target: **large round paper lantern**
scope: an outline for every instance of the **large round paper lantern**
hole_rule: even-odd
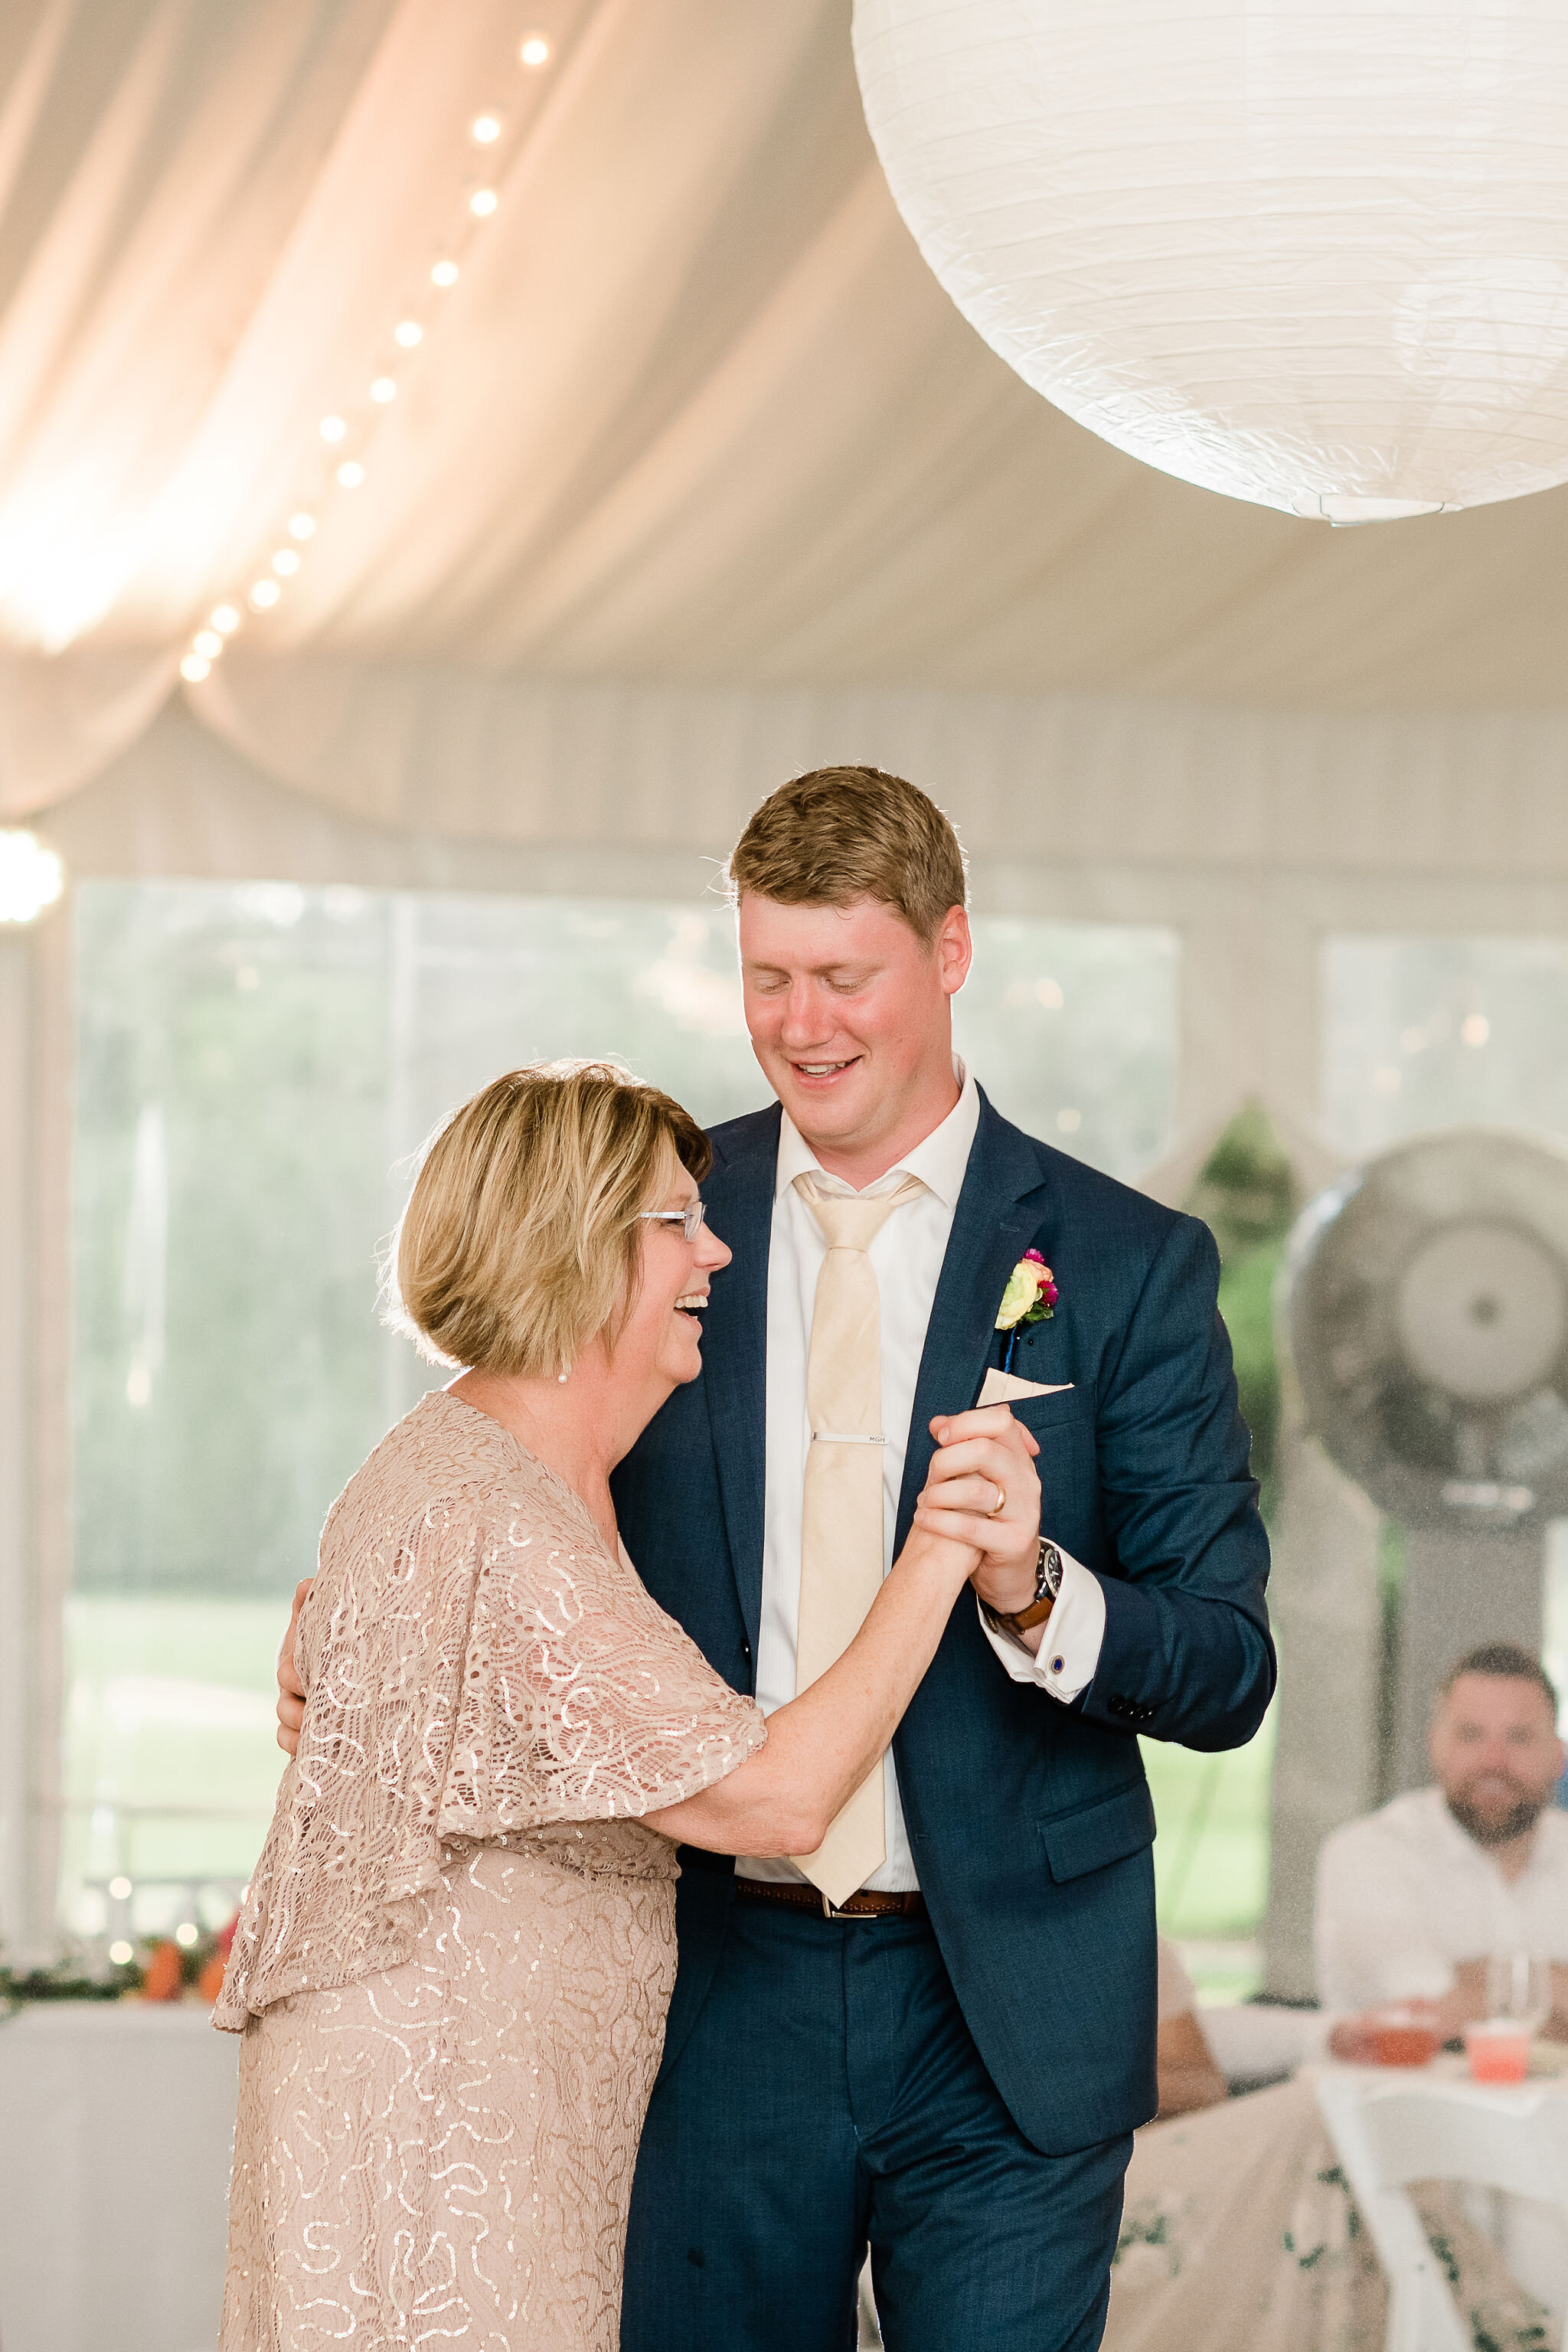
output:
[[[1530,493],[1568,478],[1568,5],[1561,0],[855,0],[854,49],[868,125],[897,203],[929,265],[965,317],[1033,388],[1119,448],[1194,483],[1289,511],[1349,523],[1475,505]]]

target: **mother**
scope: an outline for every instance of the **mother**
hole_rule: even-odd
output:
[[[673,1983],[675,1843],[759,1855],[808,1854],[883,1752],[978,1554],[928,1530],[913,1533],[850,1649],[813,1686],[769,1718],[723,1683],[643,1589],[617,1538],[607,1475],[674,1388],[700,1371],[699,1312],[730,1251],[704,1227],[696,1185],[710,1161],[707,1138],[675,1102],[606,1065],[524,1068],[489,1085],[440,1130],[425,1160],[396,1243],[400,1314],[430,1355],[470,1369],[421,1402],[373,1453],[331,1511],[296,1649],[309,1691],[302,1733],[246,1905],[215,2021],[243,2036],[221,2352],[350,2344],[523,2352],[614,2352],[631,2173]]]

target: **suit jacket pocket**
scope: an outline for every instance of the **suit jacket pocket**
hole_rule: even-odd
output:
[[[1039,1832],[1052,1879],[1060,1885],[1135,1854],[1152,1843],[1156,1827],[1151,1793],[1146,1781],[1141,1780],[1086,1806],[1039,1824]]]
[[[1088,1421],[1092,1424],[1095,1410],[1095,1392],[1092,1385],[1067,1386],[1045,1395],[1018,1398],[1008,1401],[1014,1416],[1036,1436],[1072,1422]]]

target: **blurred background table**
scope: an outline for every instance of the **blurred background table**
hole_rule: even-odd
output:
[[[214,2032],[205,2003],[68,2002],[28,2005],[0,2024],[0,2343],[14,2352],[211,2352],[219,2321],[237,2045],[234,2036]]]

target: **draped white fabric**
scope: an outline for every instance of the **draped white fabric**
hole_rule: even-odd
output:
[[[1404,526],[1337,533],[1189,489],[1110,451],[1028,392],[949,308],[897,218],[866,134],[850,66],[847,0],[552,0],[549,66],[521,69],[513,0],[15,0],[0,26],[0,800],[10,815],[47,808],[142,734],[212,603],[244,597],[299,506],[321,518],[299,575],[194,698],[199,716],[283,777],[385,824],[516,835],[539,822],[538,796],[473,768],[469,748],[529,740],[549,829],[607,823],[605,793],[572,763],[618,744],[612,806],[667,838],[688,821],[643,768],[688,710],[667,689],[723,683],[729,741],[756,746],[761,790],[794,742],[894,760],[931,735],[933,691],[1009,698],[952,707],[937,738],[1075,744],[1083,721],[1053,696],[1096,697],[1100,818],[1142,855],[1268,856],[1295,842],[1336,864],[1359,862],[1370,834],[1405,858],[1500,857],[1552,808],[1563,743],[1542,719],[1474,727],[1449,713],[1563,707],[1568,579],[1557,556],[1564,493]],[[1289,711],[1289,721],[1225,720],[1245,806],[1205,772],[1173,790],[1166,718],[1134,697]],[[1307,730],[1296,712],[1405,710],[1430,717],[1371,756],[1399,780],[1365,796],[1352,737]],[[599,688],[608,722],[562,719],[548,678],[657,682],[651,702]],[[345,449],[366,467],[363,488],[339,490],[331,469]],[[1173,731],[1200,758],[1215,722],[1192,717]],[[481,107],[503,123],[493,150],[468,135]],[[1026,779],[1032,831],[1062,816]],[[500,207],[476,225],[467,197],[488,179]],[[444,251],[463,266],[446,293],[427,275]],[[426,331],[412,352],[391,339],[405,316]],[[330,411],[350,428],[336,450],[317,431]],[[399,385],[384,408],[367,398],[381,370]],[[824,739],[856,711],[855,744]],[[846,706],[805,690],[865,688]]]
[[[917,777],[956,815],[972,856],[1052,864],[1110,861],[1144,867],[1508,877],[1568,874],[1568,719],[1552,712],[1354,715],[1261,712],[1142,698],[951,693],[910,687],[722,688],[488,676],[409,662],[363,663],[300,655],[266,659],[237,649],[186,698],[202,724],[279,779],[363,821],[467,837],[656,844],[699,840],[721,854],[751,807],[784,775],[833,760],[868,759]]]

